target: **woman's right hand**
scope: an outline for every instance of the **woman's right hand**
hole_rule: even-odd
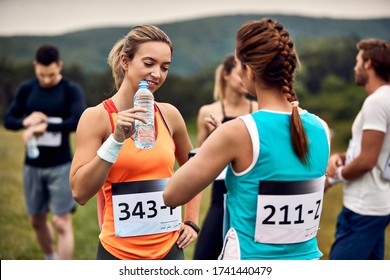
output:
[[[130,108],[130,109],[118,112],[116,126],[114,132],[114,139],[118,142],[122,143],[123,142],[128,138],[132,136],[135,132],[135,121],[136,119],[145,123],[146,123],[146,120],[138,114],[136,113],[142,113],[147,112],[147,109],[141,108]]]
[[[212,114],[210,114],[210,116],[205,118],[206,122],[211,125],[212,125],[214,129],[212,130],[214,130],[219,127],[222,123],[222,122],[215,118],[216,117]]]

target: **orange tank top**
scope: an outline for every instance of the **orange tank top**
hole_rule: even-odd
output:
[[[136,260],[147,259],[162,259],[170,250],[176,241],[179,235],[179,230],[169,232],[154,234],[125,237],[119,237],[115,235],[114,220],[114,215],[112,191],[112,184],[127,182],[137,182],[147,180],[153,180],[169,178],[173,175],[175,160],[175,144],[163,117],[157,106],[155,104],[156,143],[154,147],[149,149],[136,149],[133,138],[126,139],[116,161],[112,166],[104,185],[102,189],[104,197],[105,203],[103,211],[103,222],[101,232],[99,236],[101,242],[104,248],[114,256],[120,259],[132,259]],[[108,99],[103,102],[104,107],[108,111],[113,132],[115,125],[118,111],[111,99]]]

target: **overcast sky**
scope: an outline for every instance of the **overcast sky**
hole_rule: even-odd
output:
[[[144,23],[156,24],[215,15],[239,14],[248,13],[267,13],[351,19],[362,19],[383,17],[390,18],[390,0],[188,0],[91,0],[0,0],[0,35],[55,35],[77,30],[105,26],[123,26]]]

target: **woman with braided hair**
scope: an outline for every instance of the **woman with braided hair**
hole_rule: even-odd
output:
[[[169,181],[163,194],[165,205],[176,206],[184,204],[208,186],[228,164],[225,181],[228,192],[226,201],[227,209],[225,216],[225,242],[219,259],[285,259],[319,259],[322,255],[318,248],[316,236],[318,229],[321,212],[326,168],[330,149],[329,129],[326,123],[318,117],[299,107],[298,98],[294,90],[294,74],[299,61],[292,41],[287,30],[279,23],[273,19],[265,18],[243,24],[237,32],[235,58],[239,75],[244,85],[250,94],[257,97],[258,103],[257,111],[222,124],[207,138],[195,156],[179,169]]]

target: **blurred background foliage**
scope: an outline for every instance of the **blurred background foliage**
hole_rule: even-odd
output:
[[[159,25],[170,37],[174,46],[173,62],[167,79],[155,96],[157,101],[172,103],[179,109],[187,122],[193,122],[201,105],[211,102],[214,83],[214,70],[227,54],[234,51],[235,34],[240,25],[249,20],[257,19],[267,16],[277,19],[290,31],[300,58],[301,66],[296,78],[296,87],[301,106],[318,115],[328,122],[334,133],[335,147],[345,144],[350,135],[349,128],[366,95],[363,89],[354,85],[353,67],[355,63],[356,49],[356,42],[365,37],[390,38],[390,19],[356,20],[341,20],[278,15],[238,15],[206,18]],[[20,82],[34,75],[32,63],[36,49],[42,44],[47,43],[55,44],[59,47],[64,64],[63,74],[79,82],[84,89],[89,106],[94,106],[114,93],[114,85],[110,70],[106,62],[107,56],[114,43],[129,31],[130,27],[87,29],[57,36],[0,36],[0,120],[4,117],[5,110],[12,99]]]
[[[290,31],[300,58],[301,66],[296,77],[296,90],[302,107],[323,118],[331,127],[333,136],[332,151],[345,149],[351,134],[351,125],[366,96],[364,89],[355,85],[353,69],[357,52],[356,44],[361,38],[374,37],[390,40],[390,18],[370,20],[336,20],[332,19],[274,15],[241,15],[206,18],[159,25],[170,37],[174,46],[173,62],[167,80],[155,94],[156,100],[173,104],[179,109],[186,121],[192,142],[196,145],[196,118],[199,108],[203,105],[211,102],[214,83],[214,70],[227,54],[234,52],[235,34],[241,23],[266,16],[276,18]],[[113,44],[131,29],[126,27],[92,29],[55,36],[22,36],[0,37],[0,120],[2,121],[6,109],[13,98],[20,82],[34,76],[32,62],[36,50],[41,44],[50,43],[59,47],[64,64],[63,74],[75,80],[83,87],[89,106],[95,106],[115,92],[111,71],[106,62],[107,56]],[[41,259],[41,253],[37,245],[25,213],[22,190],[22,165],[24,152],[20,132],[6,131],[0,124],[0,225],[0,259]],[[98,236],[95,198],[76,212],[74,222],[76,238],[75,259],[95,259]],[[325,194],[324,204],[319,235],[319,246],[324,254],[323,259],[327,259],[329,250],[332,243],[337,214],[342,207],[341,188],[336,186]],[[200,222],[202,222],[209,204],[209,187],[203,196]],[[186,258],[191,260],[195,243],[186,250]],[[386,248],[386,259],[390,258],[389,243]],[[385,235],[389,241],[390,228]]]

